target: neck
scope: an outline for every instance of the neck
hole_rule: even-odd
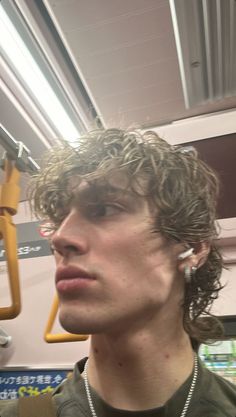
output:
[[[188,377],[191,373],[193,369],[194,356],[189,338],[181,326],[179,328],[175,326],[169,328],[167,333],[166,328],[161,331],[150,331],[146,330],[125,334],[117,336],[107,335],[96,335],[92,336],[88,370],[88,376],[90,384],[96,391],[107,403],[115,408],[130,410],[143,410],[158,407],[164,405],[168,399],[172,396]]]

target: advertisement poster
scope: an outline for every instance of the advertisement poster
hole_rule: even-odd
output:
[[[18,259],[32,258],[37,257],[41,257],[51,255],[50,247],[48,241],[42,235],[41,231],[40,222],[34,221],[30,221],[32,222],[28,222],[16,225],[18,246],[17,251]],[[5,250],[4,245],[2,241],[0,241],[0,262],[5,261]]]
[[[59,370],[41,369],[43,370],[31,369],[20,370],[14,369],[10,370],[6,370],[0,371],[0,400],[9,400],[14,399],[25,396],[33,396],[52,391],[55,388],[65,379],[71,374],[71,370],[65,370],[57,369]]]

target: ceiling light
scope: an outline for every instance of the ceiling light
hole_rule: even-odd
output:
[[[47,116],[50,121],[59,134],[61,138],[71,141],[79,139],[80,133],[64,108],[47,79],[36,62],[27,46],[24,42],[20,34],[16,29],[1,4],[0,5],[0,22],[1,30],[0,43],[3,53],[4,58],[13,69],[17,76],[34,98],[34,100]]]

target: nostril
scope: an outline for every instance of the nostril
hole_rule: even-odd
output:
[[[67,245],[64,247],[64,251],[65,250],[68,252],[76,252],[76,253],[80,252],[79,248],[73,245]]]
[[[52,254],[58,253],[59,255],[64,256],[68,255],[68,253],[78,253],[81,251],[74,245],[66,245],[62,246],[58,245],[55,245],[51,243],[50,246],[50,247]]]

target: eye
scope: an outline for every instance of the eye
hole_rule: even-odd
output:
[[[92,217],[108,217],[117,214],[122,211],[122,207],[116,204],[108,203],[98,203],[100,204],[95,204],[89,207],[89,215]]]

